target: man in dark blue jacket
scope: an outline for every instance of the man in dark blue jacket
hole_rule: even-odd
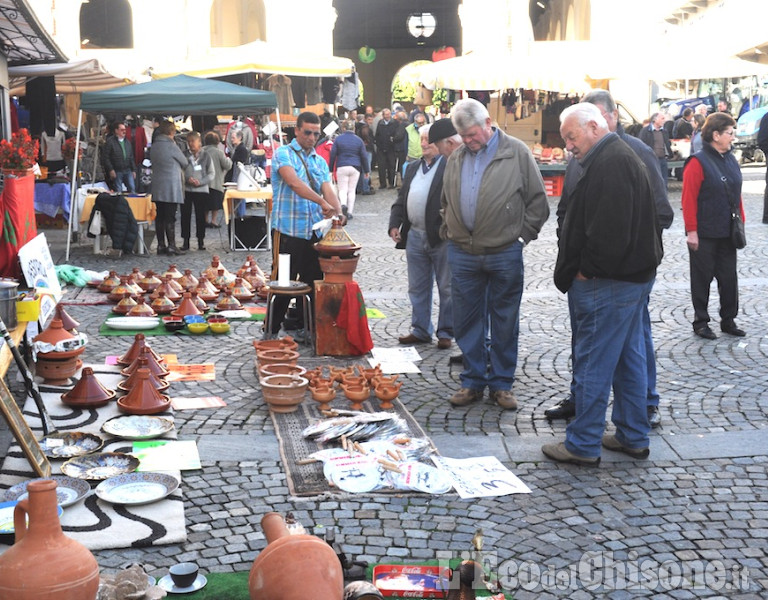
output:
[[[768,160],[768,112],[761,118],[758,134],[757,142],[758,146],[762,151]],[[762,223],[768,224],[768,169],[766,169],[766,187],[764,193],[764,202]]]

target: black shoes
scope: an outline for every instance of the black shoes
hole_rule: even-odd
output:
[[[743,337],[746,335],[745,331],[736,326],[734,322],[728,323],[721,323],[721,331],[727,334],[738,337]]]
[[[561,419],[569,419],[575,416],[575,403],[570,396],[569,396],[544,412],[545,416],[548,420]]]
[[[694,329],[694,333],[698,336],[705,339],[712,340],[718,339],[717,338],[716,334],[712,331],[710,327],[705,325],[705,326]]]
[[[661,424],[661,420],[659,411],[657,406],[649,406],[647,410],[648,418],[651,428],[658,428]]]

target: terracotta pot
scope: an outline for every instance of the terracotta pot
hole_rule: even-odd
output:
[[[169,409],[171,405],[171,401],[169,397],[161,394],[154,386],[150,378],[150,371],[145,367],[137,369],[137,380],[129,393],[125,396],[117,401],[118,407],[124,412],[131,414],[145,415],[163,412]]]
[[[153,310],[158,314],[168,314],[176,309],[176,306],[173,301],[172,301],[165,296],[165,292],[161,290],[158,294],[158,297],[152,300],[150,304]]]
[[[399,394],[400,387],[402,386],[402,382],[395,384],[380,384],[373,390],[376,397],[380,402],[380,408],[384,410],[389,410],[393,408],[392,400],[396,398]]]
[[[324,281],[330,283],[342,283],[353,280],[353,275],[358,265],[360,255],[356,255],[348,257],[343,257],[336,256],[328,257],[318,256],[320,267],[324,274]]]
[[[320,410],[329,410],[331,401],[336,397],[336,389],[326,385],[327,386],[310,387],[310,392],[314,400],[318,402]]]
[[[73,356],[60,360],[51,359],[43,357],[39,354],[36,363],[36,374],[42,378],[47,385],[68,385],[70,381],[82,364],[82,362],[77,356]],[[46,353],[50,355],[56,353]]]
[[[119,314],[124,315],[128,313],[133,307],[137,305],[137,301],[132,297],[136,294],[126,291],[123,297],[117,304],[113,309],[113,312]]]
[[[147,362],[146,367],[159,378],[163,379],[169,375],[169,371],[163,367],[161,363],[157,361],[150,348],[146,347],[141,349],[139,354],[132,364],[120,371],[122,375],[128,377],[131,375],[138,369],[144,367],[144,366],[140,359],[145,358]]]
[[[14,512],[15,544],[0,556],[0,597],[4,600],[95,600],[99,586],[99,566],[90,551],[81,544],[63,535],[57,511],[56,483],[51,480],[31,481],[27,488],[29,496],[17,504]],[[25,523],[28,515],[29,524]]]
[[[362,403],[370,398],[370,388],[366,385],[349,385],[342,383],[341,387],[345,395],[352,403],[351,409],[359,411],[363,409]]]
[[[61,395],[61,400],[65,405],[81,408],[94,408],[106,405],[110,401],[116,396],[115,391],[107,388],[100,382],[94,374],[93,369],[89,367],[85,367],[82,371],[80,379],[71,390]]]
[[[308,383],[306,378],[289,375],[272,375],[261,379],[262,394],[266,403],[269,405],[270,410],[277,413],[284,413],[295,412],[304,399]]]
[[[232,296],[232,291],[226,290],[223,297],[216,303],[215,307],[218,311],[233,310],[237,310],[242,308],[242,305],[238,299]]]
[[[164,278],[168,276],[174,279],[182,278],[182,273],[178,270],[176,264],[171,264],[168,269],[163,275]]]
[[[266,364],[258,368],[259,377],[262,378],[273,375],[291,375],[301,377],[306,377],[306,369],[298,365],[287,363],[273,363],[269,364]]]
[[[149,370],[148,366],[149,362],[145,355],[137,358],[137,368],[124,380],[117,384],[117,388],[125,392],[131,391],[138,381],[138,371],[145,367]],[[150,370],[149,380],[158,391],[162,392],[166,390],[170,387],[170,383],[159,377],[155,373]]]
[[[185,291],[191,291],[197,287],[200,281],[191,273],[193,272],[189,269],[185,269],[184,273],[181,278],[178,279],[178,283],[182,286]]]
[[[272,350],[257,351],[257,359],[260,367],[271,364],[284,363],[295,365],[297,362],[300,355],[295,351],[279,349]]]
[[[75,332],[80,327],[80,323],[74,319],[66,312],[64,308],[61,304],[57,304],[55,309],[55,313],[54,318],[59,319],[62,323],[63,328],[67,331],[71,333]]]
[[[117,365],[127,366],[131,365],[141,353],[142,348],[146,347],[154,357],[157,362],[162,363],[163,361],[162,357],[151,349],[151,348],[146,340],[146,336],[142,333],[137,333],[134,337],[134,342],[127,352],[117,360]]]
[[[341,564],[332,547],[319,537],[305,534],[290,535],[281,514],[271,512],[264,516],[261,523],[268,545],[255,559],[249,575],[249,592],[251,600],[306,600],[310,595],[313,600],[342,600],[344,580]]]
[[[41,341],[53,345],[59,342],[72,339],[76,337],[64,329],[61,320],[53,318],[47,328],[42,332],[33,338],[33,342]],[[40,352],[37,355],[37,359],[46,359],[56,361],[62,361],[81,355],[85,350],[85,345],[71,350],[62,351]]]
[[[145,273],[145,277],[137,281],[138,285],[144,290],[148,292],[152,292],[153,291],[162,284],[162,280],[155,275],[153,271],[150,270]]]
[[[254,340],[253,345],[257,353],[260,351],[276,349],[289,350],[296,351],[298,348],[298,343],[290,336],[285,336],[287,337],[268,340]]]
[[[389,376],[381,375],[381,374],[376,376],[372,379],[371,384],[375,387],[382,385],[394,385],[399,377],[399,375],[397,374]]]

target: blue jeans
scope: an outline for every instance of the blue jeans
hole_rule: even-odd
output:
[[[128,192],[132,194],[136,192],[135,183],[132,171],[116,171],[116,176],[114,184],[115,186],[115,191],[120,192],[122,191],[122,184],[124,184]]]
[[[431,318],[433,301],[433,285],[436,279],[439,295],[439,305],[437,338],[453,338],[453,315],[451,285],[451,269],[448,261],[447,242],[441,242],[435,248],[429,246],[427,232],[411,228],[408,232],[406,251],[408,274],[408,293],[412,308],[411,332],[418,338],[426,340],[431,338],[434,331]]]
[[[479,390],[489,387],[491,391],[510,390],[514,382],[518,355],[519,311],[523,288],[523,275],[522,244],[518,241],[497,254],[473,255],[465,252],[451,242],[447,242],[449,260],[452,271],[452,288],[455,338],[464,356],[464,370],[461,374],[462,387]],[[490,317],[490,346],[486,347],[486,333]]]
[[[365,151],[368,159],[368,163],[370,171],[369,177],[362,177],[362,193],[369,193],[371,190],[371,176],[373,171],[372,167],[373,153]]]
[[[643,333],[643,314],[653,281],[646,283],[633,283],[604,279],[575,280],[568,294],[569,307],[573,315],[573,369],[576,415],[567,427],[565,445],[569,451],[580,456],[595,458],[600,456],[601,444],[610,392],[613,386],[614,401],[611,419],[617,429],[616,436],[620,443],[630,448],[648,448],[650,427],[647,412],[647,373],[646,348]]]
[[[645,302],[645,306],[642,319],[643,333],[647,363],[647,407],[658,407],[660,402],[660,397],[657,390],[657,375],[656,360],[649,310],[648,310],[650,294]],[[575,394],[575,385],[574,380],[572,377],[570,389],[570,400],[573,401]],[[573,331],[574,317],[571,302],[569,308],[571,326]],[[572,356],[573,354],[573,344],[572,346]]]

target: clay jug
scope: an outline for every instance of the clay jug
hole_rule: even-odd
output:
[[[314,600],[341,600],[344,586],[342,565],[331,546],[318,537],[310,535],[290,535],[282,516],[274,511],[265,515],[261,522],[268,545],[255,559],[249,575],[249,592],[251,600],[305,600],[310,597]],[[286,576],[289,572],[294,576]]]
[[[50,479],[30,482],[27,488],[29,496],[17,504],[14,512],[15,544],[0,556],[0,597],[4,600],[95,600],[99,585],[99,567],[91,552],[81,544],[65,536],[62,531],[57,512],[56,483]],[[30,521],[26,525],[27,515]]]

